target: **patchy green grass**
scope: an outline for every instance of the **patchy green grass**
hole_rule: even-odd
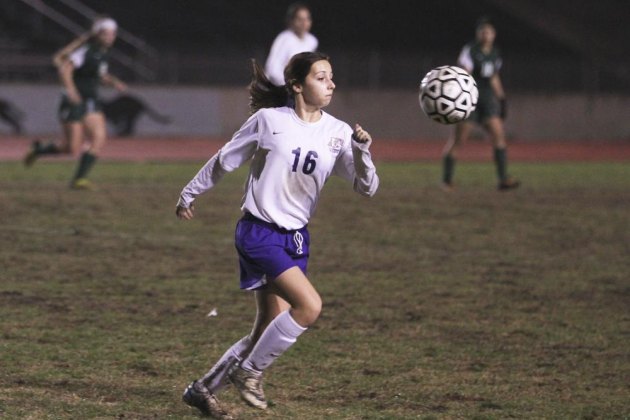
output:
[[[622,164],[520,164],[511,168],[525,183],[521,191],[496,193],[490,164],[465,164],[458,167],[459,191],[449,195],[438,190],[439,167],[432,164],[381,164],[381,190],[371,201],[356,195],[343,182],[331,179],[311,227],[313,252],[309,274],[325,300],[322,318],[267,373],[266,392],[274,405],[264,414],[244,406],[231,389],[220,395],[230,410],[241,418],[378,419],[628,418],[630,414],[630,166]],[[198,418],[180,399],[185,384],[205,371],[231,343],[248,332],[254,315],[253,297],[238,289],[236,256],[232,242],[245,172],[232,173],[213,191],[197,200],[197,219],[184,224],[172,214],[179,190],[197,170],[200,164],[98,164],[92,177],[101,189],[94,193],[67,190],[67,179],[73,169],[72,163],[41,163],[26,171],[19,164],[1,163],[0,174],[0,418]],[[205,316],[217,307],[218,317]]]

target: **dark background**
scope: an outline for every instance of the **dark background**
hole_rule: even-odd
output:
[[[405,51],[410,52],[451,50],[455,53],[463,43],[473,36],[476,18],[488,15],[495,23],[499,33],[499,41],[511,50],[520,53],[534,50],[538,54],[571,54],[571,50],[549,36],[541,33],[524,17],[513,16],[491,1],[450,0],[445,1],[393,0],[317,0],[306,3],[311,7],[314,21],[313,32],[320,40],[322,49],[357,48],[364,50]],[[154,0],[149,2],[84,0],[98,12],[107,12],[116,18],[124,28],[143,35],[154,45],[189,50],[203,48],[226,49],[241,48],[256,52],[259,48],[267,49],[276,34],[284,28],[284,14],[291,1],[229,0]],[[581,30],[588,31],[596,30],[599,36],[612,40],[623,40],[617,48],[627,53],[630,40],[628,28],[630,17],[630,2],[621,0],[575,1],[562,1],[527,0],[527,3],[534,4],[541,14],[557,14]]]
[[[503,75],[506,84],[517,90],[532,91],[630,91],[630,2],[623,0],[574,1],[564,0],[476,0],[424,1],[402,0],[315,0],[306,3],[311,7],[314,21],[313,32],[320,41],[320,50],[331,54],[337,76],[346,84],[369,88],[404,87],[417,82],[423,73],[435,65],[453,64],[463,44],[474,38],[475,21],[481,16],[487,16],[494,22],[498,32],[497,44],[501,49],[506,63]],[[138,81],[181,84],[242,84],[248,81],[248,57],[264,60],[273,39],[284,27],[284,14],[291,1],[221,0],[155,0],[149,1],[101,0],[83,0],[84,4],[98,12],[112,15],[124,29],[143,39],[158,51],[151,66],[156,73],[145,80],[135,74],[124,75]],[[23,53],[49,54],[72,38],[72,34],[36,14],[20,0],[2,1],[0,24],[6,43],[20,43]],[[90,22],[69,10],[67,15],[86,28]],[[123,52],[126,47],[122,41],[116,45]]]

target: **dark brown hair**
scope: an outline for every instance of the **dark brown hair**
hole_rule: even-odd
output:
[[[294,93],[292,86],[299,84],[303,84],[313,64],[318,61],[325,60],[330,62],[330,58],[325,54],[318,52],[303,52],[293,56],[285,68],[284,72],[285,86],[277,86],[272,83],[265,74],[263,68],[257,63],[255,59],[251,59],[252,65],[252,79],[249,86],[250,100],[249,108],[252,114],[263,108],[269,108],[286,106],[293,97]]]
[[[287,26],[290,26],[292,22],[295,18],[298,12],[302,10],[306,10],[311,14],[310,9],[305,3],[299,2],[297,2],[292,4],[288,7],[287,12],[285,18],[285,22]]]
[[[476,21],[475,30],[478,30],[487,25],[492,26],[494,29],[494,25],[491,19],[487,16],[482,16]]]

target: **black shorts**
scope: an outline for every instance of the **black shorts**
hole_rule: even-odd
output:
[[[102,103],[96,98],[86,98],[79,104],[75,104],[70,101],[67,96],[63,95],[58,111],[59,120],[63,123],[81,122],[87,114],[97,112],[102,112]]]
[[[480,92],[477,105],[475,111],[472,112],[469,118],[469,121],[476,122],[480,124],[492,117],[496,117],[500,116],[500,104],[498,99],[491,93],[484,93]]]

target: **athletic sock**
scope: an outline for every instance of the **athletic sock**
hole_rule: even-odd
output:
[[[268,367],[292,345],[296,342],[297,338],[307,329],[299,325],[292,317],[289,311],[284,311],[271,322],[263,332],[261,336],[249,355],[241,362],[241,368],[259,373]]]
[[[56,154],[60,153],[60,151],[58,147],[55,143],[51,142],[44,144],[37,142],[35,148],[35,152],[37,155]]]
[[[92,154],[88,152],[82,154],[77,171],[73,179],[75,180],[85,178],[87,174],[97,159],[96,155]]]
[[[252,346],[251,340],[249,336],[245,336],[230,347],[219,360],[200,380],[208,389],[213,394],[217,393],[228,384],[227,374],[230,368],[236,363],[241,361],[249,352]]]
[[[500,182],[504,182],[507,178],[507,156],[505,148],[494,148],[494,158],[496,166],[497,172],[498,177]]]
[[[445,155],[443,161],[443,182],[450,185],[452,182],[453,174],[454,172],[455,160],[452,155]]]

